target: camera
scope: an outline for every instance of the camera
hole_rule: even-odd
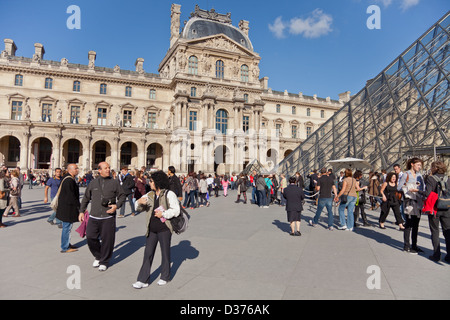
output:
[[[115,205],[116,203],[116,199],[114,198],[112,199],[103,199],[101,205],[104,207],[109,207],[111,205]]]

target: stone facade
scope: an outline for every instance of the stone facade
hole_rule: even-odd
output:
[[[35,44],[35,54],[30,58],[16,56],[17,47],[12,39],[4,39],[5,49],[0,56],[0,161],[10,167],[20,166],[22,170],[64,167],[71,162],[77,162],[82,172],[95,169],[100,161],[108,161],[115,170],[124,165],[134,168],[146,167],[166,170],[169,165],[174,165],[180,173],[195,171],[226,173],[242,171],[246,164],[256,158],[269,169],[280,161],[349,100],[349,93],[340,94],[339,101],[272,90],[268,85],[268,77],[260,77],[259,65],[261,57],[255,52],[249,38],[249,22],[242,20],[236,28],[231,23],[231,16],[196,8],[180,33],[181,6],[174,4],[171,10],[171,28],[170,47],[158,68],[158,74],[146,73],[143,58],[136,58],[135,70],[121,70],[120,66],[108,68],[95,66],[97,52],[89,51],[87,65],[72,64],[65,57],[58,61],[44,60],[45,49],[42,44]],[[201,22],[207,31],[208,24],[215,23],[223,32],[200,34],[195,28]]]

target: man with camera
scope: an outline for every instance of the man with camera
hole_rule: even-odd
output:
[[[118,180],[112,178],[110,174],[110,167],[108,163],[103,162],[99,164],[98,170],[99,174],[98,178],[91,182],[88,186],[83,197],[80,208],[79,221],[82,222],[85,217],[85,212],[90,201],[91,203],[91,208],[87,225],[86,232],[87,243],[89,248],[95,259],[92,267],[98,267],[100,271],[106,271],[109,260],[112,255],[114,247],[116,227],[116,210],[122,206],[126,200],[126,196]]]

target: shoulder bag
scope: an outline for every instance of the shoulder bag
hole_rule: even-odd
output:
[[[60,185],[60,186],[57,193],[55,197],[50,204],[51,209],[55,212],[57,211],[59,195],[62,188],[63,182],[68,178],[73,178],[70,176],[66,176],[68,177],[64,178]]]

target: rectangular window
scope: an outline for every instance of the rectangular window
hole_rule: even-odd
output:
[[[21,75],[16,75],[15,78],[15,86],[23,86],[23,76]]]
[[[52,89],[53,79],[51,78],[46,78],[45,81],[45,89]]]
[[[130,110],[124,110],[123,113],[123,126],[127,127],[131,127],[132,123],[132,111]]]
[[[21,120],[22,116],[22,101],[13,101],[12,104],[12,108],[11,119],[14,120]]]
[[[157,99],[156,98],[156,90],[152,89],[150,89],[149,98],[153,100]]]
[[[191,87],[191,97],[196,97],[196,94],[197,90],[196,92],[196,87]]]
[[[312,133],[312,127],[308,127],[310,126],[306,127],[306,131],[307,139]]]
[[[81,107],[79,106],[71,106],[71,123],[75,124],[79,124],[80,114]]]
[[[280,113],[281,111],[281,107],[278,103],[276,106],[276,113]]]
[[[157,114],[153,112],[149,112],[148,115],[148,128],[153,129],[157,128],[156,127],[156,118]]]
[[[246,134],[248,132],[249,128],[249,116],[243,116],[243,130]]]
[[[76,92],[80,92],[80,88],[81,86],[80,81],[74,81],[73,84],[73,91]]]
[[[44,104],[46,103],[42,104],[42,121],[47,122],[51,122],[52,112],[52,104]]]
[[[132,95],[132,87],[128,86],[127,86],[125,90],[125,96],[127,97],[131,97]]]
[[[100,94],[102,94],[106,95],[107,93],[107,84],[101,84],[100,87]]]
[[[323,110],[321,110],[321,118],[325,118],[325,111]]]
[[[291,131],[292,137],[292,138],[296,139],[297,137],[297,127],[296,125],[292,125]]]
[[[98,108],[98,117],[97,124],[100,125],[106,125],[107,123],[107,109],[105,108]]]
[[[189,130],[192,131],[196,131],[197,127],[197,112],[195,111],[190,111],[189,114]]]
[[[281,135],[281,124],[278,124],[277,122],[276,127],[276,137],[280,137]]]

